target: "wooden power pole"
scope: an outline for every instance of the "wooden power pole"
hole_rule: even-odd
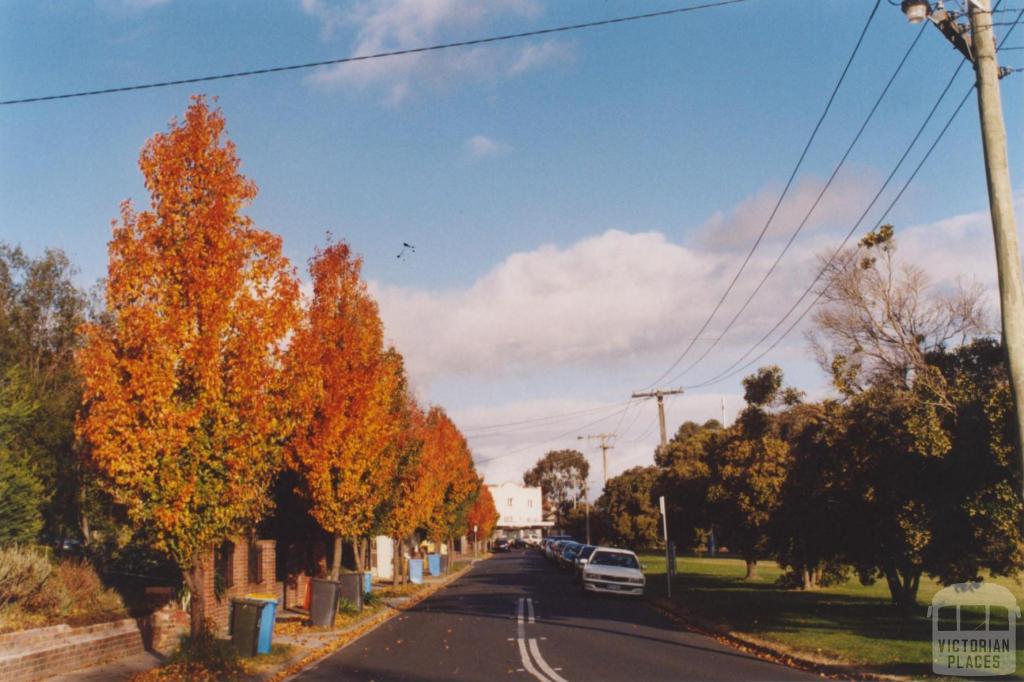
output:
[[[683,389],[677,389],[659,390],[647,392],[633,392],[632,398],[637,399],[656,398],[659,414],[660,436],[660,445],[663,449],[667,444],[667,436],[664,409],[664,397],[670,395],[676,395],[684,393]]]
[[[1003,345],[1008,361],[1011,388],[1014,398],[1017,423],[1018,446],[1024,454],[1020,439],[1024,436],[1024,291],[1021,278],[1021,265],[1007,152],[1006,135],[999,85],[1000,71],[997,61],[990,0],[980,1],[974,0],[970,12],[977,91],[992,224],[994,234],[1002,319]]]
[[[612,433],[601,433],[603,434],[598,434],[583,436],[578,436],[578,440],[587,440],[588,442],[593,439],[599,439],[600,441],[599,447],[601,448],[603,460],[603,482],[607,484],[607,474],[608,468],[607,451],[615,446],[608,444],[607,440],[614,438],[616,434]]]

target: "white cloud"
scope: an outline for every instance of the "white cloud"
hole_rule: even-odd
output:
[[[513,371],[597,364],[636,354],[657,354],[678,347],[712,309],[712,295],[722,290],[726,269],[734,267],[732,256],[686,248],[669,242],[658,232],[630,233],[612,230],[561,249],[550,245],[506,258],[467,289],[437,292],[374,285],[388,333],[408,357],[410,370],[425,380],[437,375],[470,374],[499,377]],[[765,298],[770,301],[789,301],[793,282],[773,282]],[[748,325],[765,319],[775,311],[771,304],[756,309]]]
[[[425,386],[436,378],[488,380],[577,369],[606,372],[628,360],[635,366],[650,365],[651,380],[679,353],[705,319],[740,263],[738,252],[672,243],[663,233],[610,230],[564,247],[549,245],[508,256],[464,289],[434,290],[370,284],[380,304],[387,335],[406,356],[411,374]],[[990,291],[994,289],[994,260],[986,210],[896,230],[902,256],[924,267],[938,286],[962,279],[979,281]],[[804,234],[714,353],[685,379],[692,381],[707,378],[717,369],[731,363],[781,317],[813,278],[819,253],[833,249],[838,240],[833,230]],[[777,255],[780,245],[770,241],[752,258],[746,273],[686,361],[694,359],[723,328]],[[763,361],[807,362],[805,343],[798,328]],[[861,190],[852,186],[847,189],[857,196]]]
[[[489,137],[480,134],[476,134],[466,140],[466,146],[471,156],[476,159],[481,159],[489,157],[497,156],[509,150],[508,145],[499,142]]]
[[[654,403],[642,403],[622,416],[612,404],[638,385],[617,384],[637,380],[621,373],[622,366],[647,368],[640,380],[652,380],[680,350],[709,312],[743,256],[728,250],[693,247],[672,243],[661,233],[610,230],[563,247],[548,245],[506,257],[466,288],[437,291],[370,284],[380,304],[388,336],[404,354],[413,380],[429,394],[432,381],[443,377],[448,393],[464,396],[468,386],[490,385],[489,396],[500,397],[508,386],[535,385],[535,400],[522,390],[509,392],[517,397],[509,402],[450,411],[463,429],[488,481],[520,480],[523,471],[550,449],[575,447],[591,457],[593,490],[600,490],[600,452],[575,439],[580,433],[617,430],[621,435],[609,459],[610,475],[651,462],[658,435]],[[995,265],[988,211],[983,209],[924,224],[896,225],[899,255],[926,269],[936,287],[962,279],[979,281],[986,289],[992,309],[996,312]],[[780,317],[814,276],[817,255],[839,243],[834,231],[820,230],[797,242],[784,263],[718,350],[681,383],[705,379],[730,363]],[[711,388],[725,393],[688,392],[667,405],[670,432],[686,419],[703,420],[719,416],[721,398],[725,398],[727,422],[743,407],[739,376]],[[799,328],[760,363],[780,363],[789,379],[815,399],[823,397],[827,382],[811,359]],[[752,260],[749,271],[706,335],[713,339],[773,260],[780,246],[774,241]],[[597,375],[609,377],[599,401],[571,397],[594,394],[580,387]],[[476,427],[541,418],[548,419],[490,429]]]
[[[543,8],[534,0],[490,0],[484,3],[473,0],[367,0],[348,6],[340,6],[324,0],[302,0],[302,9],[321,23],[321,36],[326,40],[335,39],[342,28],[355,27],[355,42],[351,55],[360,56],[419,47],[476,36],[502,18],[536,19]],[[361,88],[377,87],[383,89],[386,101],[392,104],[400,103],[417,87],[426,86],[445,90],[461,80],[494,81],[503,77],[515,76],[547,64],[572,59],[572,49],[570,43],[548,40],[515,45],[507,43],[450,49],[334,65],[318,69],[308,79],[321,87],[343,86]]]
[[[718,211],[695,231],[695,242],[708,248],[727,250],[747,250],[763,228],[777,202],[783,186],[769,186],[746,198],[726,211]],[[801,233],[806,234],[841,225],[847,228],[857,220],[874,193],[877,183],[875,172],[860,170],[839,175],[812,213]],[[786,238],[804,219],[825,183],[821,178],[808,177],[799,179],[791,189],[772,221],[766,235],[767,240]]]

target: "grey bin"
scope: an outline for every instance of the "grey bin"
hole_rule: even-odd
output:
[[[231,605],[229,627],[232,643],[241,657],[255,657],[257,652],[261,615],[266,604],[263,600],[239,598],[232,598]]]
[[[346,600],[358,610],[362,611],[363,605],[363,575],[359,573],[351,573],[339,575],[340,597]]]
[[[325,579],[313,578],[310,611],[311,625],[321,627],[333,627],[338,608],[341,583],[339,582]]]

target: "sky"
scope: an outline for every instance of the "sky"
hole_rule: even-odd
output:
[[[601,460],[596,441],[578,437],[615,432],[608,475],[652,462],[658,434],[654,401],[628,401],[633,390],[701,384],[727,368],[775,323],[813,279],[817,255],[834,248],[865,210],[958,65],[959,57],[929,26],[825,197],[764,287],[725,337],[690,371],[676,376],[707,349],[757,285],[809,208],[919,29],[907,24],[898,8],[882,0],[851,68],[777,215],[732,293],[680,366],[663,376],[712,312],[777,201],[875,4],[869,0],[750,0],[732,5],[633,22],[468,47],[251,77],[83,98],[0,106],[0,240],[37,255],[50,246],[63,249],[79,267],[78,284],[91,287],[106,272],[106,244],[121,201],[149,204],[136,163],[143,143],[185,110],[193,93],[216,97],[247,175],[261,190],[248,212],[260,227],[282,235],[286,253],[301,271],[329,230],[364,256],[364,275],[379,303],[388,339],[403,353],[419,400],[445,407],[468,437],[480,470],[490,484],[516,479],[549,449],[578,448],[591,459],[591,489],[600,490]],[[0,4],[0,100],[26,98],[318,61],[531,30],[701,4],[699,0],[279,0],[201,2],[197,0],[10,0]],[[995,325],[995,265],[976,106],[970,101],[891,214],[902,256],[926,269],[936,287],[974,280],[986,287]],[[670,435],[684,419],[733,418],[742,407],[742,373],[666,400]],[[828,379],[813,362],[802,324],[757,363],[781,365],[789,382],[817,398],[828,394]],[[855,234],[872,228],[971,84],[965,67],[906,164]],[[1024,73],[1002,80],[1012,177],[1024,178]],[[1024,52],[1005,52],[1004,65],[1024,67]],[[1006,44],[1024,46],[1023,27]]]

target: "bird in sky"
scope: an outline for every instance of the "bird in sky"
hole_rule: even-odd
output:
[[[410,252],[415,253],[415,246],[410,244],[406,242],[403,242],[401,251],[396,256],[396,258],[401,259],[407,250],[412,251]]]

